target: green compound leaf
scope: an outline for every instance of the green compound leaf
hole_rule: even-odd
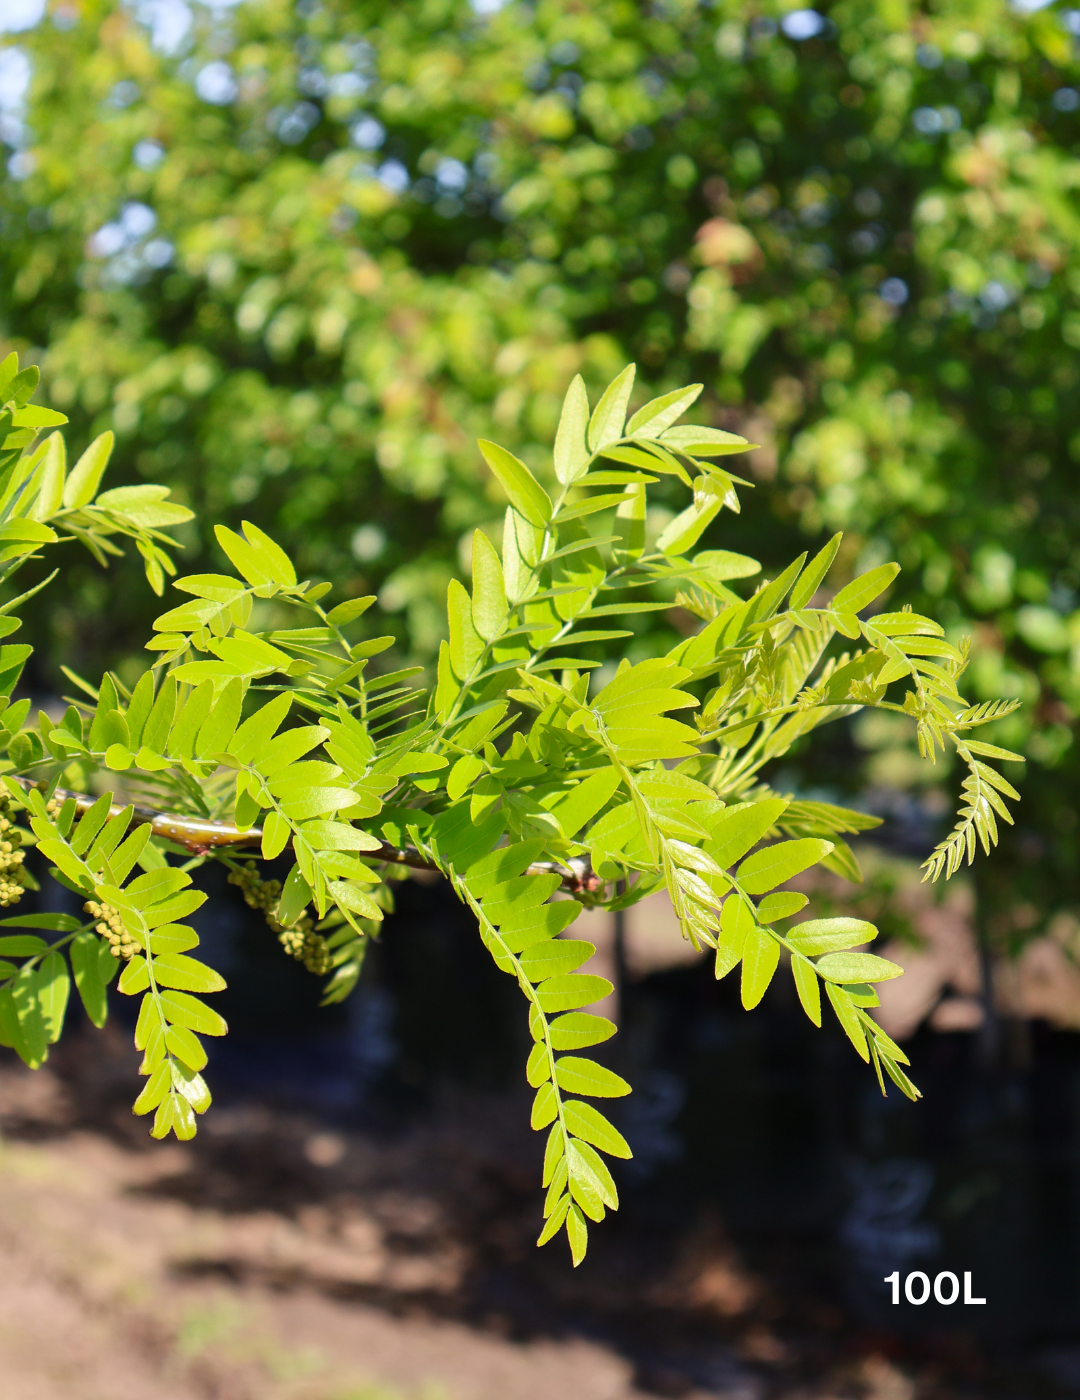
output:
[[[323,1004],[348,996],[391,900],[397,862],[443,872],[472,912],[496,965],[515,978],[528,1004],[533,1124],[547,1133],[543,1242],[565,1229],[575,1264],[585,1256],[589,1227],[619,1202],[603,1153],[629,1156],[626,1139],[581,1096],[616,1097],[629,1087],[615,1072],[578,1053],[611,1038],[614,1023],[582,1009],[610,995],[611,983],[588,972],[593,943],[563,936],[584,906],[614,912],[665,888],[691,944],[714,947],[717,977],[741,967],[741,1000],[750,1009],[763,999],[786,947],[803,1010],[821,1024],[821,987],[860,1056],[912,1097],[903,1054],[867,1014],[880,1001],[873,985],[901,969],[861,949],[877,936],[873,925],[852,918],[814,919],[778,934],[808,901],[781,886],[815,864],[857,881],[857,858],[843,838],[877,823],[865,814],[769,791],[766,768],[852,706],[900,708],[914,720],[924,757],[954,748],[966,768],[958,823],[929,859],[927,877],[947,875],[995,842],[1017,792],[990,764],[1019,756],[967,735],[1017,708],[993,699],[966,707],[957,687],[969,653],[935,621],[901,609],[862,620],[895,578],[895,565],[875,567],[815,608],[840,553],[838,535],[807,565],[803,555],[753,589],[758,561],[696,543],[723,508],[738,512],[740,481],[713,461],[751,446],[735,433],[679,423],[701,386],[671,389],[627,418],[635,371],[628,365],[590,411],[583,379],[572,381],[555,438],[553,503],[534,468],[492,443],[481,450],[508,499],[500,557],[485,532],[473,535],[471,590],[451,581],[433,696],[415,667],[380,658],[400,629],[343,635],[377,600],[371,595],[322,611],[329,584],[301,581],[283,549],[254,524],[215,532],[231,570],[180,579],[181,600],[155,623],[154,663],[130,691],[111,673],[96,687],[67,672],[84,701],[26,728],[29,703],[9,703],[30,648],[0,646],[0,702],[10,773],[3,783],[61,884],[113,906],[140,951],[126,962],[72,916],[12,916],[0,924],[0,1040],[39,1065],[64,1021],[71,974],[92,1021],[104,1023],[109,982],[141,998],[135,1037],[147,1083],[138,1102],[155,1135],[189,1139],[209,1102],[202,1035],[225,1033],[225,1021],[193,993],[221,990],[223,979],[191,954],[199,939],[182,921],[204,901],[187,871],[205,860],[224,860],[291,947],[324,977]],[[69,474],[62,437],[32,442],[57,416],[27,403],[38,377],[10,355],[0,367],[0,383],[11,404],[0,494],[0,573],[71,534],[104,563],[132,540],[157,591],[172,572],[166,530],[190,516],[161,486],[123,486],[97,496],[112,439],[100,437]],[[51,795],[50,781],[115,787],[111,768],[154,819],[112,802]],[[280,899],[248,881],[247,860],[274,860],[291,846],[294,863]],[[12,633],[29,592],[0,607],[0,639]],[[685,635],[664,658],[648,650],[673,621]],[[658,505],[675,507],[654,548],[648,524]]]

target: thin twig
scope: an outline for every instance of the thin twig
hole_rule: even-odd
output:
[[[164,812],[135,803],[133,816],[136,823],[149,823],[154,836],[170,841],[194,855],[203,855],[219,849],[260,846],[263,834],[260,826],[242,831],[233,824],[209,820],[185,814]],[[528,867],[526,874],[559,874],[563,890],[571,894],[596,893],[602,883],[586,857],[572,857],[564,863],[538,862]],[[365,857],[416,869],[437,872],[439,868],[418,850],[410,846],[398,847],[382,841],[378,849],[364,852]],[[87,811],[97,799],[91,796],[57,788],[53,794],[61,803],[73,798],[78,813]],[[25,790],[47,791],[47,785],[10,774],[12,780]],[[113,801],[109,815],[114,816],[126,810],[126,804]]]

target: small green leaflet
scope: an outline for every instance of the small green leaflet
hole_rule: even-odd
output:
[[[538,1005],[548,1014],[575,1009],[595,1003],[609,996],[613,990],[612,984],[605,978],[590,974],[571,974],[569,975],[552,977],[540,985],[537,994]]]
[[[580,375],[575,375],[566,395],[557,431],[554,449],[554,466],[557,479],[565,485],[569,485],[584,473],[588,465],[589,453],[586,437],[589,415],[589,405],[584,383]]]
[[[759,842],[775,824],[788,805],[787,799],[775,798],[752,803],[737,804],[722,811],[709,822],[710,839],[705,848],[721,867],[729,868]]]
[[[550,1037],[552,1046],[556,1051],[581,1049],[605,1041],[615,1034],[616,1028],[614,1023],[606,1018],[589,1013],[573,1011],[557,1017],[550,1025]]]
[[[523,462],[498,445],[481,439],[479,446],[485,460],[505,492],[512,506],[529,524],[541,528],[546,526],[551,517],[552,509],[550,498]]]
[[[573,972],[592,957],[596,950],[592,943],[563,939],[550,939],[531,945],[521,955],[520,964],[526,976],[532,983],[538,983],[555,976]]]
[[[725,901],[722,909],[715,961],[715,975],[718,980],[727,975],[742,959],[747,936],[755,926],[754,914],[739,896],[733,894]]]
[[[618,1097],[630,1093],[630,1085],[615,1073],[591,1060],[572,1056],[564,1056],[556,1062],[556,1080],[564,1091],[598,1097]]]
[[[607,445],[616,441],[622,436],[627,406],[633,387],[636,368],[633,364],[627,366],[607,388],[598,403],[589,422],[588,431],[588,447],[592,453]]]
[[[815,965],[818,974],[831,982],[844,983],[871,983],[902,976],[903,968],[892,962],[872,954],[849,952],[836,952],[820,957]]]
[[[227,1034],[227,1026],[223,1018],[195,997],[181,991],[166,990],[161,993],[160,999],[165,1015],[170,1022],[203,1034],[218,1036]]]
[[[792,610],[800,610],[806,607],[824,580],[835,558],[842,539],[842,534],[837,533],[828,543],[805,567],[793,589],[789,602]]]
[[[900,570],[900,565],[893,563],[880,565],[855,579],[845,587],[831,600],[830,609],[840,613],[857,613],[867,606],[889,586]]]
[[[802,956],[794,955],[791,963],[793,976],[800,1001],[809,1019],[817,1026],[821,1026],[821,1009],[819,980],[812,964]]]
[[[819,861],[833,849],[833,843],[815,838],[805,838],[800,840],[781,842],[763,849],[748,857],[739,867],[738,876],[740,884],[747,893],[758,894],[771,890]]]
[[[877,937],[877,928],[867,921],[847,917],[804,921],[789,932],[788,940],[808,957],[845,950],[871,942]]]
[[[743,1007],[749,1011],[759,1004],[771,981],[779,962],[779,944],[769,933],[752,923],[746,931],[743,946],[741,996]]]
[[[85,932],[77,936],[70,946],[72,970],[81,1001],[91,1022],[99,1028],[104,1025],[107,1017],[107,981],[103,974],[102,958],[108,958],[112,962],[107,946],[93,933]]]
[[[699,383],[685,388],[674,390],[647,403],[635,413],[626,425],[626,436],[630,438],[653,439],[673,425],[698,398],[704,386]]]
[[[110,430],[96,438],[78,460],[67,477],[62,494],[63,506],[69,509],[84,506],[93,499],[110,458],[114,442],[114,435]]]
[[[567,1126],[571,1133],[612,1156],[628,1159],[633,1156],[624,1138],[599,1111],[587,1103],[570,1099],[563,1105]]]
[[[473,585],[472,620],[475,631],[483,639],[490,642],[497,635],[507,616],[507,602],[501,562],[492,544],[481,530],[476,530],[473,537],[472,560]]]

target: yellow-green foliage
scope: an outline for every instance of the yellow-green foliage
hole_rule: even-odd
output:
[[[628,365],[591,408],[582,380],[572,382],[556,435],[553,495],[515,455],[489,441],[479,445],[508,500],[500,549],[477,533],[472,595],[452,581],[434,690],[417,683],[419,668],[379,673],[371,664],[381,645],[349,638],[372,597],[329,604],[330,584],[299,580],[287,553],[255,525],[216,533],[234,572],[176,578],[183,600],[155,621],[150,667],[130,692],[113,674],[81,687],[59,724],[10,699],[30,648],[0,647],[2,782],[54,877],[84,898],[87,922],[66,914],[12,915],[1,926],[54,932],[0,934],[0,996],[0,1039],[37,1067],[61,1032],[71,973],[92,1021],[105,1022],[108,984],[121,962],[118,992],[142,998],[135,1035],[146,1083],[133,1110],[154,1116],[152,1135],[189,1138],[210,1101],[201,1035],[224,1035],[226,1024],[200,997],[225,987],[219,974],[190,955],[199,937],[181,921],[205,902],[188,872],[205,859],[221,860],[293,952],[326,980],[327,1002],[348,995],[390,900],[387,881],[405,862],[440,871],[471,910],[496,965],[517,980],[528,1004],[533,1128],[547,1130],[543,1243],[565,1227],[575,1264],[585,1255],[587,1227],[619,1203],[605,1158],[630,1155],[619,1130],[587,1100],[628,1094],[625,1080],[579,1051],[609,1039],[613,1023],[585,1010],[612,990],[605,979],[582,971],[593,944],[562,937],[586,903],[616,910],[665,888],[689,942],[714,951],[717,978],[740,968],[742,1005],[757,1006],[785,956],[806,1014],[821,1025],[821,987],[857,1053],[912,1098],[904,1054],[871,1017],[876,982],[899,975],[900,967],[860,948],[877,937],[874,925],[851,917],[790,923],[807,899],[780,887],[815,865],[861,878],[845,835],[874,826],[876,819],[821,802],[791,799],[769,787],[768,766],[820,725],[869,705],[912,717],[926,758],[949,745],[969,768],[959,826],[926,864],[933,878],[994,845],[1011,787],[984,759],[1016,757],[971,736],[1014,704],[965,705],[956,687],[967,657],[932,619],[907,610],[872,612],[899,570],[882,563],[826,599],[821,591],[841,537],[742,596],[730,584],[761,572],[747,555],[696,548],[700,535],[745,483],[716,463],[751,446],[737,434],[680,423],[702,386],[673,390],[627,416],[635,369]],[[39,549],[75,537],[100,554],[119,532],[135,538],[152,584],[172,568],[165,529],[188,516],[153,485],[98,492],[110,445],[98,439],[68,474],[60,437],[32,443],[59,415],[25,405],[37,379],[10,357],[0,369],[0,582]],[[666,653],[619,664],[606,682],[593,683],[598,648],[630,638],[624,619],[669,604],[639,599],[643,584],[669,589],[702,626]],[[645,531],[648,491],[665,477],[681,484],[691,501],[650,548]],[[280,889],[263,882],[230,853],[247,844],[268,860],[290,851],[293,864]],[[6,634],[18,629],[14,601],[0,612]]]

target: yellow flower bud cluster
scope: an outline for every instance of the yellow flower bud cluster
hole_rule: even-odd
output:
[[[228,877],[229,882],[239,887],[248,906],[263,913],[269,926],[278,936],[279,941],[287,953],[302,963],[307,970],[315,975],[323,975],[331,969],[330,953],[322,936],[315,932],[312,919],[306,915],[287,928],[275,917],[281,894],[281,883],[277,880],[264,881],[260,876],[255,861],[248,861],[242,869],[232,871]]]
[[[95,931],[106,940],[114,957],[127,960],[140,950],[140,945],[133,940],[123,924],[119,911],[111,905],[91,900],[85,903],[83,907],[85,912],[97,921],[95,925]]]
[[[10,817],[10,801],[3,798],[0,802],[0,908],[6,908],[17,903],[23,895],[25,874],[23,866],[25,854],[21,848],[21,834]]]

